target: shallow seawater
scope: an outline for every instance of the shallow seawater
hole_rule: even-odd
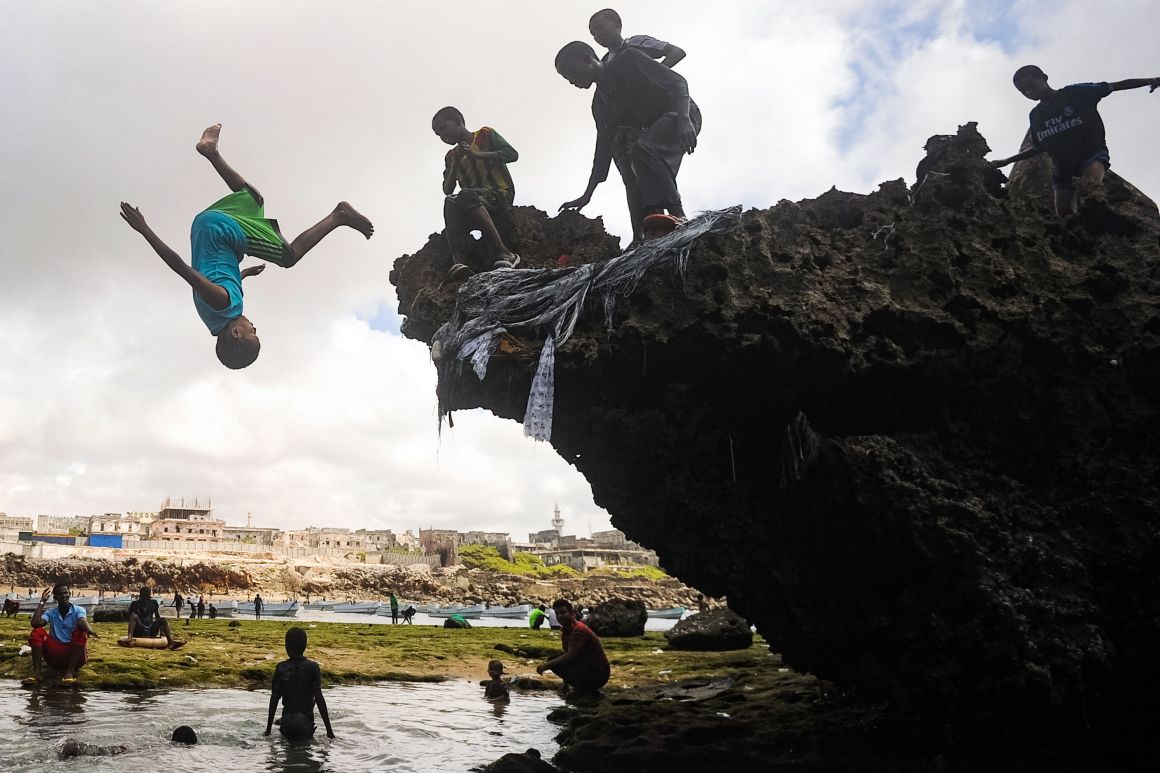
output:
[[[349,773],[373,770],[410,771],[469,771],[509,752],[537,748],[547,760],[558,750],[553,738],[559,730],[545,719],[548,712],[562,702],[555,696],[513,694],[511,703],[494,705],[482,700],[482,690],[475,682],[458,681],[439,684],[395,684],[335,687],[324,690],[336,738],[327,740],[320,718],[314,742],[295,746],[281,739],[276,725],[270,737],[263,737],[269,692],[220,689],[125,693],[56,688],[23,689],[14,682],[0,683],[0,738],[4,738],[1,769],[10,773],[41,772],[47,763],[78,771],[280,771]],[[132,750],[116,756],[58,759],[59,746],[66,738],[101,746],[128,744]],[[190,748],[169,742],[173,728],[184,723],[196,728],[200,743]]]

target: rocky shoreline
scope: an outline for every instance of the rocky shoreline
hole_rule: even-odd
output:
[[[84,558],[56,559],[33,559],[7,554],[0,561],[0,585],[18,592],[42,588],[63,580],[78,588],[125,594],[147,584],[163,593],[176,591],[205,593],[209,598],[243,598],[259,591],[268,598],[385,598],[392,590],[403,599],[423,602],[510,605],[531,602],[548,602],[562,596],[586,607],[615,598],[635,599],[649,608],[685,607],[697,609],[702,594],[673,578],[650,580],[637,577],[591,574],[547,580],[461,567],[431,568],[424,565],[400,566],[266,559],[208,559],[185,556],[123,556],[115,560]],[[721,602],[706,598],[707,606],[722,606]]]

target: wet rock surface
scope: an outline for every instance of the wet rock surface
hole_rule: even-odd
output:
[[[595,606],[585,619],[586,624],[600,637],[622,637],[639,636],[643,634],[648,612],[640,601],[628,599],[611,599]]]
[[[749,625],[741,616],[729,609],[723,609],[699,613],[680,621],[664,635],[670,646],[676,649],[694,651],[724,651],[750,648],[753,643],[753,635]]]
[[[484,768],[485,773],[555,773],[558,769],[543,761],[538,750],[531,749],[521,754],[509,753]]]
[[[1113,173],[1101,188],[1082,184],[1079,215],[1061,221],[1048,208],[1050,184],[1043,162],[1016,165],[1009,184],[985,159],[985,140],[968,124],[925,163],[919,183],[887,182],[869,196],[831,190],[818,198],[746,213],[734,233],[704,240],[691,254],[687,279],[648,276],[619,310],[611,335],[591,311],[556,355],[554,449],[583,473],[618,528],[658,552],[666,569],[712,596],[725,596],[794,668],[819,675],[915,721],[894,726],[935,728],[923,742],[1030,762],[1059,749],[1075,765],[1097,750],[1154,758],[1142,744],[1160,725],[1153,689],[1160,677],[1160,385],[1160,217],[1153,202]],[[521,420],[535,362],[515,349],[494,356],[483,383],[466,368],[455,391],[456,405]],[[393,274],[409,336],[426,341],[454,304],[454,289],[425,281],[420,268],[434,251],[430,246],[397,262]],[[586,249],[601,249],[601,240],[569,219],[541,217],[535,225],[541,232],[584,233]]]

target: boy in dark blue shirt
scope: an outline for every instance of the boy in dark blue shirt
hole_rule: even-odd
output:
[[[1160,78],[1132,79],[1111,83],[1080,83],[1056,90],[1048,86],[1048,76],[1036,65],[1028,65],[1018,69],[1013,76],[1014,85],[1025,97],[1040,102],[1030,113],[1030,147],[1011,157],[994,161],[993,166],[1001,167],[1047,152],[1052,161],[1055,210],[1060,216],[1076,213],[1078,206],[1074,179],[1080,176],[1100,184],[1110,163],[1103,124],[1097,109],[1098,102],[1112,92],[1149,86],[1152,93],[1160,84]]]

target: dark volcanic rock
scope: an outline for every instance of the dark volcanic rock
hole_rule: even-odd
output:
[[[530,749],[526,752],[520,754],[512,753],[506,754],[498,760],[488,765],[483,769],[488,773],[558,773],[558,769],[543,761],[537,749]]]
[[[643,635],[648,612],[641,601],[626,599],[611,599],[595,606],[584,621],[597,635],[604,637],[630,637]]]
[[[1009,188],[984,158],[986,144],[969,124],[928,162],[914,190],[897,180],[868,195],[836,192],[747,214],[732,234],[705,239],[691,252],[686,281],[648,276],[620,309],[609,335],[599,310],[590,310],[556,356],[553,447],[590,481],[595,499],[631,538],[657,550],[666,569],[706,593],[730,598],[730,606],[754,623],[787,664],[868,696],[888,697],[895,710],[943,718],[956,743],[1022,750],[1103,748],[1133,754],[1160,726],[1155,690],[1160,676],[1160,520],[1160,221],[1155,204],[1112,173],[1101,187],[1082,185],[1080,213],[1061,222],[1049,209],[1043,165],[1017,164]],[[535,360],[515,349],[493,358],[483,383],[465,367],[454,392],[458,408],[484,407],[503,418],[522,419]],[[454,292],[423,280],[417,268],[436,251],[430,246],[397,262],[393,274],[408,335],[424,340],[446,317]],[[588,245],[600,242],[571,217],[539,221],[541,232],[584,233]]]
[[[664,634],[671,647],[681,650],[698,651],[721,651],[747,649],[753,644],[753,636],[749,624],[742,617],[731,610],[723,609],[698,613],[678,622],[675,626]]]

